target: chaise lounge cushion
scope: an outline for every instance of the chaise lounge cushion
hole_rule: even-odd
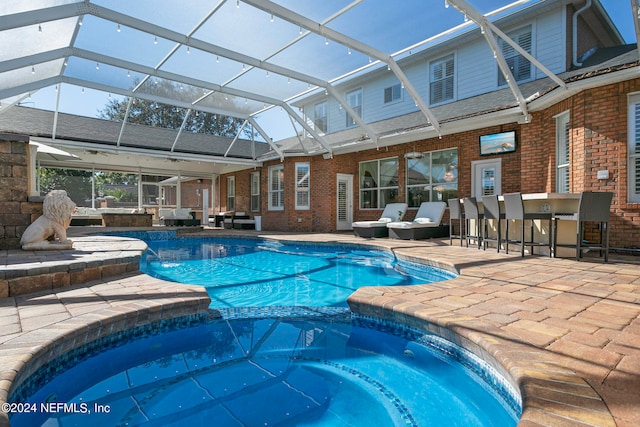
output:
[[[356,236],[363,237],[384,237],[388,236],[387,224],[392,222],[401,220],[407,208],[407,203],[391,203],[386,205],[380,218],[376,221],[358,221],[352,223],[352,227]]]
[[[416,218],[412,221],[391,222],[387,224],[389,231],[389,236],[393,238],[408,239],[417,239],[429,237],[436,237],[433,232],[427,231],[431,228],[439,227],[447,204],[443,202],[423,202],[416,214]]]

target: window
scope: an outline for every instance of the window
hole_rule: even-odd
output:
[[[640,203],[640,94],[630,96],[629,112],[628,115],[629,119],[628,130],[629,134],[628,139],[629,146],[628,151],[628,201],[634,203]]]
[[[362,117],[362,88],[354,91],[347,93],[346,98],[347,103],[354,111],[359,117]],[[351,127],[356,126],[355,120],[348,114],[346,116],[346,127]]]
[[[455,69],[454,64],[454,55],[451,55],[435,61],[430,64],[430,102],[434,104],[454,99],[454,73]]]
[[[407,202],[409,207],[419,207],[422,202],[433,201],[446,201],[450,198],[458,197],[458,154],[457,149],[442,150],[424,153],[424,157],[420,159],[407,159],[407,192],[408,198]]]
[[[269,167],[269,210],[284,210],[284,169],[283,165]]]
[[[235,177],[227,177],[227,210],[230,211],[234,211],[235,209]]]
[[[360,209],[380,209],[385,207],[389,203],[398,202],[398,157],[383,159],[360,163],[359,177],[360,181]]]
[[[384,103],[386,104],[401,100],[401,98],[402,92],[400,83],[391,86],[384,89]]]
[[[252,172],[250,176],[251,186],[250,191],[251,189],[251,201],[250,199],[251,207],[251,211],[254,212],[260,211],[260,172]]]
[[[296,172],[295,174],[296,178],[295,187],[295,208],[298,210],[308,210],[310,207],[310,194],[309,190],[310,178],[310,168],[309,163],[296,163],[295,168]]]
[[[570,116],[568,112],[566,112],[556,116],[556,192],[561,193],[566,193],[570,192],[570,128],[569,120]]]
[[[315,129],[321,132],[326,133],[327,129],[327,102],[323,102],[315,105],[314,108],[314,121]]]
[[[528,60],[509,44],[500,38],[498,42],[499,47],[510,70],[517,82],[520,82],[531,78],[531,64]],[[523,49],[530,54],[532,50],[532,33],[531,26],[528,26],[508,34],[507,35]],[[506,80],[502,72],[498,72],[498,85],[502,86],[507,84]]]

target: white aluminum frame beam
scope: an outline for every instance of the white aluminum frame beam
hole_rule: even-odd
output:
[[[267,134],[259,125],[252,116],[248,118],[249,123],[258,131],[271,147],[278,155],[279,156],[281,161],[285,160],[284,159],[284,155],[282,151],[280,149],[271,139]]]
[[[347,47],[381,61],[387,64],[389,68],[403,84],[405,88],[425,116],[438,133],[440,134],[440,126],[438,121],[427,106],[404,73],[394,60],[392,56],[375,48],[343,34],[317,22],[303,16],[273,2],[266,0],[242,0],[243,2],[251,5],[257,8],[308,30]]]

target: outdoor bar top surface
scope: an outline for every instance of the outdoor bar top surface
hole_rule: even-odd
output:
[[[473,351],[506,375],[523,395],[523,412],[519,426],[640,426],[640,258],[613,255],[607,265],[592,255],[580,262],[570,259],[515,255],[448,245],[448,239],[414,241],[357,238],[350,234],[286,234],[236,230],[203,230],[201,235],[252,236],[310,242],[363,243],[391,250],[401,259],[418,260],[459,272],[458,278],[434,284],[394,287],[367,287],[359,289],[348,300],[354,312],[396,321],[439,334]],[[31,294],[0,299],[0,401],[5,401],[14,381],[22,381],[45,353],[60,353],[104,334],[159,319],[206,313],[209,300],[203,288],[171,283],[149,277],[136,270],[116,276]],[[93,266],[103,256],[111,264],[114,257],[140,254],[145,247],[132,239],[86,236],[76,237],[72,253],[0,251],[0,286],[6,286],[18,270],[37,275],[59,272],[67,264],[86,263]],[[6,414],[0,414],[0,426],[8,425]],[[70,229],[70,235],[85,233]]]

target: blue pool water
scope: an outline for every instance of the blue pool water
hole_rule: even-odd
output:
[[[14,393],[11,401],[26,404],[56,403],[67,404],[57,413],[48,413],[40,408],[32,413],[13,414],[10,419],[12,427],[37,426],[217,426],[364,426],[436,426],[457,427],[492,426],[515,427],[519,408],[517,401],[509,396],[508,387],[495,380],[493,385],[480,380],[489,368],[445,344],[441,339],[395,325],[376,323],[370,319],[352,318],[345,308],[341,314],[320,315],[310,318],[302,315],[202,321],[183,327],[167,326],[131,333],[116,340],[108,338],[51,363],[38,371],[28,386]]]
[[[211,307],[294,306],[346,306],[346,298],[361,286],[388,286],[432,283],[453,278],[454,274],[442,270],[421,265],[397,261],[392,254],[384,251],[361,249],[355,246],[321,245],[275,242],[252,239],[214,238],[185,238],[166,240],[148,240],[149,249],[142,258],[140,269],[151,276],[176,282],[206,286],[212,301]]]

